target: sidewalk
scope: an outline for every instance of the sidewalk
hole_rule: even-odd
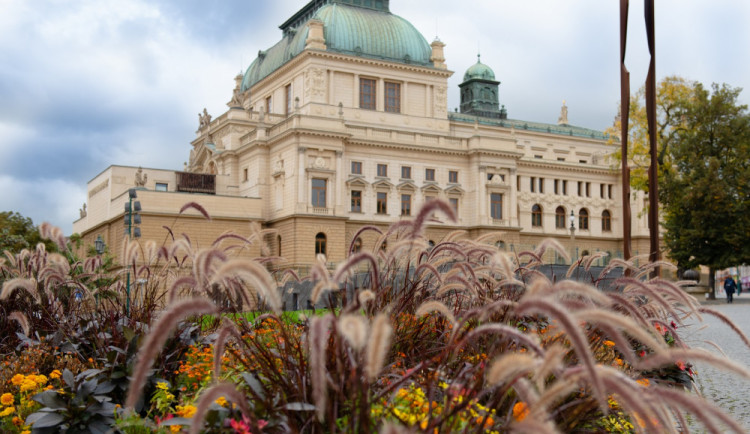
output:
[[[708,305],[727,304],[726,297],[723,295],[720,296],[718,294],[716,300],[710,300],[700,297],[696,297],[702,305]],[[735,294],[733,300],[733,304],[750,304],[750,295],[747,291],[743,291],[742,295],[739,296]]]

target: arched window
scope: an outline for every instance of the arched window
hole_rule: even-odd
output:
[[[589,215],[588,211],[584,208],[582,208],[579,212],[579,230],[588,230],[589,228]]]
[[[496,248],[499,250],[504,251],[506,250],[506,246],[505,242],[501,241],[497,241],[495,244]]]
[[[602,219],[602,231],[604,231],[608,232],[612,230],[611,227],[611,214],[608,210],[604,210],[601,215]]]
[[[352,249],[352,253],[357,253],[361,251],[362,247],[362,241],[361,237],[356,237],[358,238],[354,241]]]
[[[316,235],[315,240],[315,254],[321,254],[325,255],[326,253],[326,236],[325,234],[321,232]]]
[[[556,208],[555,215],[555,227],[561,229],[565,229],[566,225],[566,215],[565,208],[561,206],[560,206]]]
[[[535,227],[541,227],[542,225],[542,209],[539,204],[535,204],[532,208],[532,226]]]

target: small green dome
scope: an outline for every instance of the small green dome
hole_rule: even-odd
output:
[[[324,35],[327,51],[363,57],[431,67],[431,47],[419,31],[408,21],[391,13],[387,9],[381,10],[350,5],[340,1],[333,1],[319,8],[310,18],[324,22]],[[303,51],[308,33],[306,22],[298,26],[298,31],[292,30],[284,32],[284,38],[268,50],[259,52],[259,55],[246,71],[242,84],[242,91],[245,91]]]
[[[466,82],[473,79],[491,80],[494,81],[495,77],[493,70],[488,66],[481,63],[478,56],[477,63],[468,68],[464,76],[463,81]]]

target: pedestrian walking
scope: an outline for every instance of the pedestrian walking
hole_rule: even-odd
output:
[[[733,294],[737,291],[737,286],[734,280],[730,275],[726,275],[724,283],[724,288],[726,295],[727,299],[727,303],[733,303]]]

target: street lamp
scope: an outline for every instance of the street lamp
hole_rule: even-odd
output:
[[[569,231],[570,229],[571,239],[571,263],[574,261],[577,255],[575,253],[575,248],[574,244],[575,236],[575,217],[574,212],[572,209],[569,217],[570,225]]]
[[[106,250],[106,246],[104,241],[101,236],[101,234],[99,234],[96,239],[94,243],[95,247],[95,251],[96,251],[98,255],[102,255],[105,251]]]
[[[125,234],[129,239],[141,237],[140,227],[134,227],[132,226],[141,224],[141,216],[137,213],[141,211],[141,205],[139,201],[134,201],[137,197],[137,193],[135,187],[128,190],[129,201],[124,204],[124,216]],[[130,273],[128,268],[126,288],[126,315],[129,316],[130,304]]]

